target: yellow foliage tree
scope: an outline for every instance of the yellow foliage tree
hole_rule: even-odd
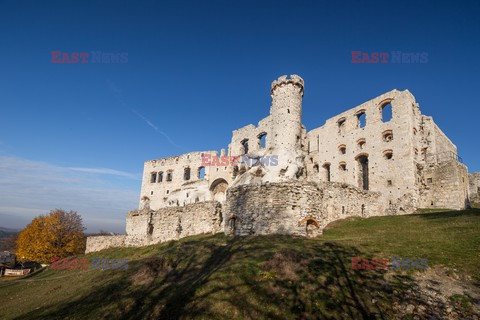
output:
[[[62,258],[77,254],[81,254],[85,252],[86,238],[83,231],[85,230],[81,216],[74,211],[67,212],[60,209],[50,211],[48,215],[41,215],[33,219],[31,223],[23,230],[19,234],[16,242],[17,246],[16,250],[17,260],[34,261],[39,262],[50,263],[53,257],[58,257]]]

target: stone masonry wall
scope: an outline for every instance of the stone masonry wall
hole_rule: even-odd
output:
[[[125,247],[125,241],[126,235],[117,235],[115,236],[95,236],[87,237],[86,248],[85,254],[86,253],[98,251],[105,249],[117,247]]]
[[[332,221],[352,216],[361,216],[365,217],[379,215],[383,215],[385,211],[379,193],[365,191],[341,183],[321,183],[292,181],[283,183],[268,183],[261,185],[242,185],[228,190],[225,212],[225,230],[226,234],[245,235],[285,234],[314,236],[320,234],[325,226]]]
[[[469,198],[471,203],[474,204],[480,204],[480,172],[476,172],[469,175]]]
[[[468,180],[467,168],[462,164],[454,160],[438,165],[433,165],[423,169],[422,184],[423,184],[420,189],[420,195],[419,208],[442,208],[462,210],[467,206],[467,202],[468,188],[466,184]]]

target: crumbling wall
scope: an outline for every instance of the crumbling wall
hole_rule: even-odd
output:
[[[393,90],[327,120],[324,126],[309,131],[307,135],[307,157],[305,161],[307,168],[307,176],[310,181],[330,181],[344,183],[364,189],[363,171],[361,161],[368,158],[368,190],[382,192],[385,205],[392,207],[392,212],[408,212],[410,207],[415,206],[417,191],[415,185],[415,170],[413,140],[415,115],[419,112],[414,97],[408,90],[403,91]],[[391,104],[391,119],[382,119],[382,109]],[[365,117],[364,127],[359,119],[363,117],[363,113]]]
[[[87,237],[86,249],[85,253],[88,253],[102,250],[110,248],[121,247],[125,247],[125,241],[126,235],[117,235],[113,236],[93,236]]]
[[[157,210],[138,210],[129,212],[127,218],[127,237],[125,243],[130,246],[139,246],[152,244],[166,241],[179,239],[187,236],[208,233],[216,233],[222,229],[223,217],[222,204],[215,201],[207,201],[176,207],[168,207]]]
[[[144,168],[139,209],[146,207],[155,210],[166,207],[171,207],[184,206],[188,204],[212,200],[212,195],[208,188],[214,180],[220,177],[224,178],[227,182],[231,182],[232,170],[232,166],[202,166],[202,154],[208,154],[212,156],[219,156],[217,151],[205,151],[203,152],[192,152],[177,156],[155,160],[145,161]],[[204,167],[204,177],[199,176],[199,169]],[[190,171],[189,177],[184,174],[187,167]]]
[[[379,193],[366,192],[354,187],[343,184],[333,183],[319,183],[295,181],[289,182],[269,183],[258,185],[242,185],[228,189],[227,193],[225,229],[226,234],[245,235],[288,234],[306,236],[314,236],[320,234],[325,226],[332,221],[350,216],[361,216],[365,217],[379,215],[383,215],[385,211]]]
[[[470,202],[474,205],[480,205],[480,172],[476,172],[469,175],[469,196]]]
[[[454,160],[440,164],[435,164],[427,165],[422,171],[419,208],[443,208],[461,210],[466,208],[468,204],[468,175],[467,168],[462,164]]]

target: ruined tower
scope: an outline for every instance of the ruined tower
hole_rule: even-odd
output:
[[[304,82],[302,78],[296,75],[291,75],[290,78],[283,76],[272,82],[271,90],[272,104],[270,111],[271,119],[271,135],[270,153],[278,155],[279,164],[278,169],[280,176],[287,178],[297,178],[302,174],[303,166],[303,157],[301,156],[302,134],[302,102],[304,90]]]

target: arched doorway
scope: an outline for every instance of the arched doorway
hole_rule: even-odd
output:
[[[217,178],[219,179],[214,180],[209,189],[212,193],[213,197],[212,195],[213,200],[223,203],[226,199],[226,191],[228,187],[228,184],[226,180],[222,178]]]

